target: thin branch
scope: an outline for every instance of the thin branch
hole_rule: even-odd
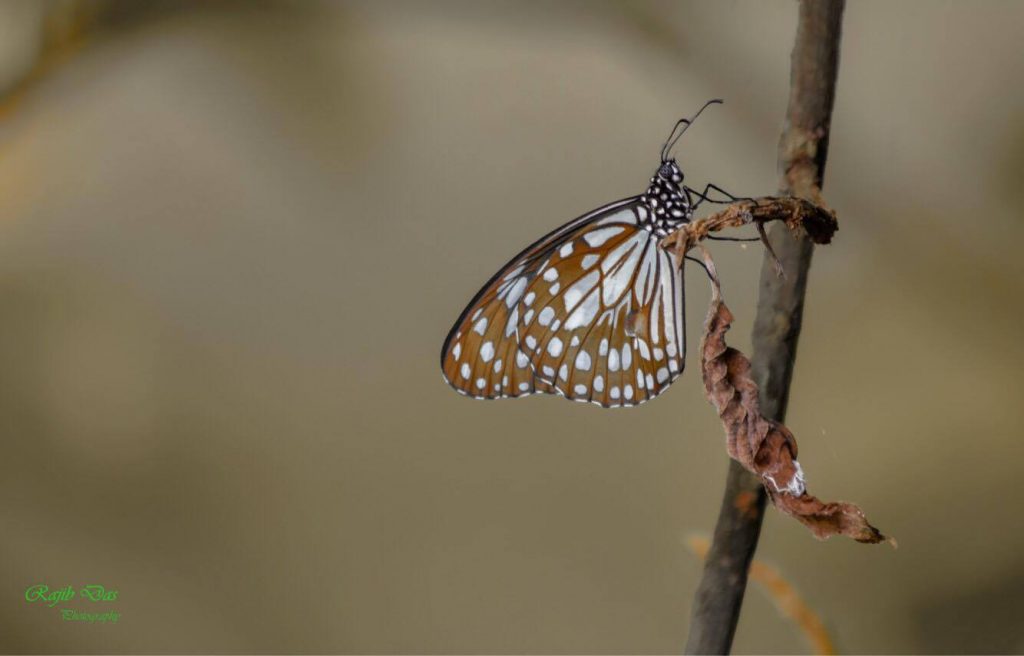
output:
[[[710,233],[729,228],[736,228],[751,224],[761,227],[768,222],[781,221],[792,231],[801,229],[813,243],[828,244],[838,228],[838,222],[834,212],[811,201],[792,197],[763,197],[738,201],[711,215],[682,225],[660,241],[661,247],[675,250],[677,257],[681,257],[700,241],[708,238]]]
[[[845,0],[801,0],[796,37],[792,54],[790,94],[786,125],[780,144],[781,193],[820,203],[820,190],[824,174],[839,55],[840,31]],[[766,498],[760,480],[735,461],[730,461],[725,492],[712,544],[695,597],[686,654],[729,654],[740,612],[750,563],[757,546]],[[812,240],[777,224],[768,237],[787,275],[783,278],[775,273],[775,262],[766,254],[761,273],[760,292],[753,339],[752,375],[760,388],[760,405],[765,416],[778,421],[784,420],[802,315],[805,291],[813,247]]]

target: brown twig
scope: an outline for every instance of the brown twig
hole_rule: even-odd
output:
[[[838,228],[838,223],[834,212],[813,202],[804,199],[791,197],[764,197],[756,199],[739,201],[716,213],[684,225],[661,240],[661,247],[674,250],[678,258],[687,252],[699,242],[707,238],[710,233],[751,224],[760,226],[773,221],[783,221],[790,230],[802,230],[814,243],[828,244]]]
[[[829,132],[838,66],[843,0],[801,0],[796,37],[791,60],[791,84],[786,126],[781,139],[779,157],[783,175],[781,191],[785,195],[819,202],[827,153]],[[730,461],[726,488],[712,544],[695,597],[686,654],[729,654],[743,599],[749,567],[758,541],[766,496],[760,480],[735,461]],[[773,261],[766,255],[762,268],[759,301],[754,330],[753,377],[760,387],[760,403],[764,415],[779,422],[784,419],[813,245],[811,239],[776,225],[768,237],[787,274],[784,279],[775,274]]]

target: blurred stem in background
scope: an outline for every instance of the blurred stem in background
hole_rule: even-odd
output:
[[[838,64],[844,0],[801,0],[794,46],[791,57],[790,95],[784,130],[780,142],[781,193],[821,203],[820,194],[826,159]],[[686,654],[729,654],[747,583],[748,572],[758,541],[767,496],[759,479],[734,461],[730,461],[724,497],[702,577],[697,589],[686,648]],[[813,245],[809,239],[794,234],[781,224],[775,224],[768,237],[785,270],[785,279],[777,276],[773,259],[766,252],[760,277],[760,291],[753,337],[752,375],[760,388],[760,403],[764,416],[780,422],[784,420],[801,321]]]
[[[99,0],[57,0],[46,2],[31,0],[16,0],[0,4],[0,91],[0,113],[8,110],[31,81],[44,74],[55,64],[77,49],[85,32],[98,23],[110,3]]]
[[[24,91],[36,80],[49,72],[57,65],[78,51],[88,36],[116,23],[122,24],[136,16],[157,11],[166,5],[151,2],[145,3],[128,0],[7,0],[0,4],[0,119],[13,108]]]

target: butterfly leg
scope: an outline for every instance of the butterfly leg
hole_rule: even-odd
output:
[[[685,260],[689,260],[698,263],[705,272],[709,279],[714,280],[714,278],[711,272],[703,261],[693,256],[688,255],[684,257]]]
[[[708,183],[702,192],[692,192],[701,199],[693,207],[694,211],[702,203],[706,201],[718,204],[727,204],[740,201],[748,201],[756,203],[755,199],[748,197],[737,197],[712,183]],[[760,237],[741,238],[739,237],[721,237],[713,235],[708,235],[707,239],[719,241],[748,242],[761,241]],[[710,198],[707,193],[712,189],[726,196],[729,200],[718,200]],[[688,192],[692,190],[687,189]]]
[[[763,223],[756,222],[759,237],[751,238],[739,238],[717,237],[710,235],[707,238],[725,241],[761,241],[774,262],[776,273],[779,277],[785,279],[785,272],[781,262],[770,243],[767,236]],[[701,196],[703,200],[709,200],[714,203],[725,203],[707,198],[707,192],[712,189],[727,196],[732,202],[741,201],[747,201],[757,203],[755,199],[747,197],[745,198],[738,198],[723,189],[712,183],[708,183],[705,188]]]
[[[786,279],[784,268],[781,262],[770,243],[766,232],[762,222],[757,222],[756,226],[759,234],[759,238],[765,246],[767,251],[773,260],[775,270],[777,276],[783,279]]]
[[[747,201],[756,202],[755,199],[748,197],[737,197],[718,186],[712,183],[708,183],[702,192],[698,192],[688,189],[688,191],[693,191],[694,195],[698,196],[700,199],[692,209],[696,209],[699,205],[705,201],[711,202],[717,204],[727,204],[739,201]],[[709,197],[708,194],[711,189],[725,196],[729,200],[719,200]]]

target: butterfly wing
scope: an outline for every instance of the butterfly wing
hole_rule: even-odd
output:
[[[448,383],[462,393],[479,398],[515,397],[538,392],[559,394],[577,401],[590,401],[606,407],[638,404],[660,394],[682,371],[685,348],[682,278],[670,255],[658,246],[658,238],[639,223],[645,207],[634,197],[601,208],[555,230],[516,256],[483,287],[461,316],[447,338],[441,356],[442,370]]]
[[[637,405],[658,395],[682,373],[685,351],[684,313],[682,277],[670,254],[658,246],[659,238],[630,219],[629,215],[617,214],[598,221],[563,244],[541,268],[526,289],[521,305],[530,305],[521,318],[520,347],[530,359],[536,378],[572,400],[594,402],[605,407]]]

